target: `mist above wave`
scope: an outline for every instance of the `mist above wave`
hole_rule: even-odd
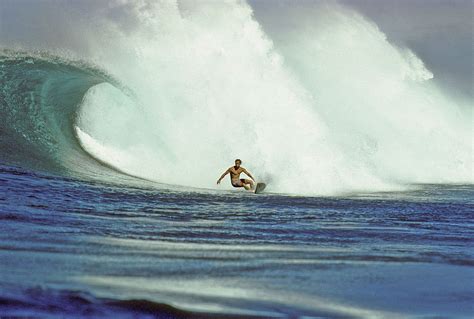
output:
[[[51,10],[56,14],[55,23],[66,26],[55,39],[46,25],[36,31],[36,40],[18,39],[16,45],[28,48],[40,48],[39,39],[44,38],[50,52],[91,61],[104,69],[135,92],[133,97],[108,84],[100,84],[87,91],[78,114],[77,125],[82,146],[102,161],[130,174],[162,182],[199,187],[212,187],[220,173],[238,157],[244,159],[244,165],[259,179],[269,182],[269,189],[278,192],[325,194],[356,190],[384,190],[415,182],[473,182],[469,120],[456,101],[443,95],[432,81],[433,75],[411,51],[391,45],[377,26],[351,10],[334,4],[314,4],[312,11],[304,12],[296,8],[283,17],[285,27],[277,34],[264,31],[247,4],[234,2],[204,3],[186,2],[110,2],[93,4],[95,10],[86,9],[79,4],[69,5],[62,4]]]

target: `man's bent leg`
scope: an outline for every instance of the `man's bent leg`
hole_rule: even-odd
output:
[[[252,180],[248,179],[244,179],[243,181],[242,179],[242,182],[246,190],[250,190],[254,189],[254,184]]]
[[[252,190],[253,189],[255,188],[255,184],[254,184],[253,180],[248,179],[246,180],[250,185]]]

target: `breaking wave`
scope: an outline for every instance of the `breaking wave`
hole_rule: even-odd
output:
[[[240,2],[198,3],[192,2],[102,1],[87,10],[65,3],[41,2],[42,12],[56,23],[49,25],[40,24],[31,35],[17,38],[10,36],[1,37],[0,72],[1,79],[0,108],[3,122],[0,128],[0,147],[4,161],[69,175],[106,180],[125,174],[161,183],[208,188],[214,187],[216,178],[238,157],[257,178],[267,182],[269,191],[285,193],[328,194],[355,191],[376,191],[400,188],[413,183],[472,183],[472,134],[470,124],[470,107],[446,95],[438,88],[433,75],[412,51],[392,45],[375,24],[355,12],[334,3],[317,4],[308,19],[295,9],[281,19],[287,19],[286,28],[275,34],[266,33],[253,15],[251,6]]]

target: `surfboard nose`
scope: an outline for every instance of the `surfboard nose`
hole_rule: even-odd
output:
[[[255,188],[255,194],[257,194],[262,193],[265,188],[266,188],[266,184],[264,183],[257,183],[257,184]]]

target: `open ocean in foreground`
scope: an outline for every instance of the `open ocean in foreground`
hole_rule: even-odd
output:
[[[393,193],[375,193],[344,197],[303,197],[272,194],[254,195],[241,192],[216,192],[193,190],[169,190],[150,187],[124,187],[84,181],[35,172],[13,166],[1,165],[0,172],[0,317],[68,318],[110,317],[115,318],[282,318],[468,318],[473,316],[474,294],[474,258],[473,253],[474,187],[459,185],[419,185],[416,190]]]

